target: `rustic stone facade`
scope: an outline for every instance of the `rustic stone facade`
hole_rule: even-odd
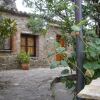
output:
[[[17,69],[21,67],[19,65],[16,58],[18,57],[15,55],[10,54],[6,53],[1,55],[0,56],[0,70],[6,70],[13,69]]]
[[[32,34],[31,30],[29,30],[28,26],[27,28],[27,24],[29,17],[29,15],[17,12],[19,13],[17,14],[18,13],[7,12],[1,11],[3,12],[0,12],[1,13],[3,17],[12,18],[10,19],[15,19],[17,24],[17,31],[12,37],[12,50],[9,54],[8,52],[7,55],[5,53],[1,54],[3,53],[0,53],[0,68],[3,69],[11,69],[18,68],[18,65],[16,61],[16,55],[20,52],[21,48],[20,49],[21,41],[21,35],[22,33],[27,34]],[[50,28],[49,28],[45,37],[41,35],[38,35],[38,39],[36,41],[38,44],[36,49],[37,53],[36,51],[36,57],[32,57],[31,62],[31,66],[32,68],[38,66],[38,67],[41,66],[49,66],[47,65],[51,62],[50,61],[55,59],[55,56],[49,59],[47,59],[48,52],[54,49],[54,41],[56,38],[56,34],[60,34],[58,33],[60,32],[58,27],[54,25],[50,25]],[[8,59],[10,60],[7,60]]]

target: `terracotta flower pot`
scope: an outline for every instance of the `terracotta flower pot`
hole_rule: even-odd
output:
[[[29,66],[31,65],[28,64],[21,64],[22,69],[25,70],[29,70]]]

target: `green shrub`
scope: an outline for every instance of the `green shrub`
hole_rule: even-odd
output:
[[[30,55],[25,52],[20,52],[17,57],[20,64],[21,62],[21,64],[24,63],[29,63],[30,61]]]

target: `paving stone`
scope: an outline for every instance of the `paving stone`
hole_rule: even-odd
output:
[[[52,70],[48,68],[35,68],[37,69],[28,70],[24,71],[26,70],[15,70],[1,71],[0,74],[0,100],[54,100],[54,98],[52,98],[52,91],[50,89],[50,82],[57,76],[61,75],[61,70],[62,72],[63,68],[57,68],[53,70]],[[55,98],[56,96],[56,100],[72,100],[72,94],[69,93],[64,86],[65,85],[60,83],[60,85],[56,85],[55,89],[56,93]]]

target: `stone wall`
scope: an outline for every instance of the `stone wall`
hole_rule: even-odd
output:
[[[15,35],[13,36],[12,41],[12,46],[13,44],[12,49],[13,49],[12,51],[14,52],[12,52],[7,55],[3,54],[5,55],[0,57],[0,62],[3,64],[0,64],[0,68],[5,69],[11,69],[18,68],[18,64],[16,62],[16,57],[15,57],[20,51],[21,33],[32,34],[31,30],[28,29],[27,25],[28,19],[29,17],[27,16],[15,15],[11,13],[3,12],[1,12],[2,16],[13,19],[15,19],[17,23],[17,31]],[[31,66],[33,69],[36,65],[38,67],[42,66],[46,66],[49,65],[50,61],[55,59],[55,56],[51,57],[53,58],[47,59],[48,52],[49,52],[55,49],[54,44],[54,42],[56,38],[56,34],[59,34],[60,32],[59,28],[55,26],[51,25],[50,26],[45,37],[41,35],[38,35],[38,41],[37,39],[38,44],[37,47],[38,45],[37,50],[37,57],[36,57],[33,59],[31,59]],[[9,59],[8,61],[6,60]]]
[[[4,54],[0,55],[0,70],[5,70],[14,69],[18,69],[19,67],[19,65],[16,58],[16,55],[14,55],[6,53],[7,54]]]
[[[47,34],[45,38],[45,47],[43,48],[47,48],[45,50],[45,55],[48,55],[49,52],[55,51],[55,47],[54,43],[56,39],[56,34],[60,34],[60,29],[59,31],[58,27],[56,27],[50,26],[47,32]],[[56,56],[54,54],[53,56],[48,58],[47,61],[48,59],[48,63],[52,63],[50,62],[56,59]]]
[[[20,63],[19,65],[17,58],[17,55],[9,54],[7,53],[5,54],[0,55],[0,70],[8,70],[17,69],[21,69]],[[48,64],[46,60],[42,60],[38,58],[31,58],[30,63],[30,69],[35,68],[36,68],[39,67],[37,68],[44,67],[48,67]]]

